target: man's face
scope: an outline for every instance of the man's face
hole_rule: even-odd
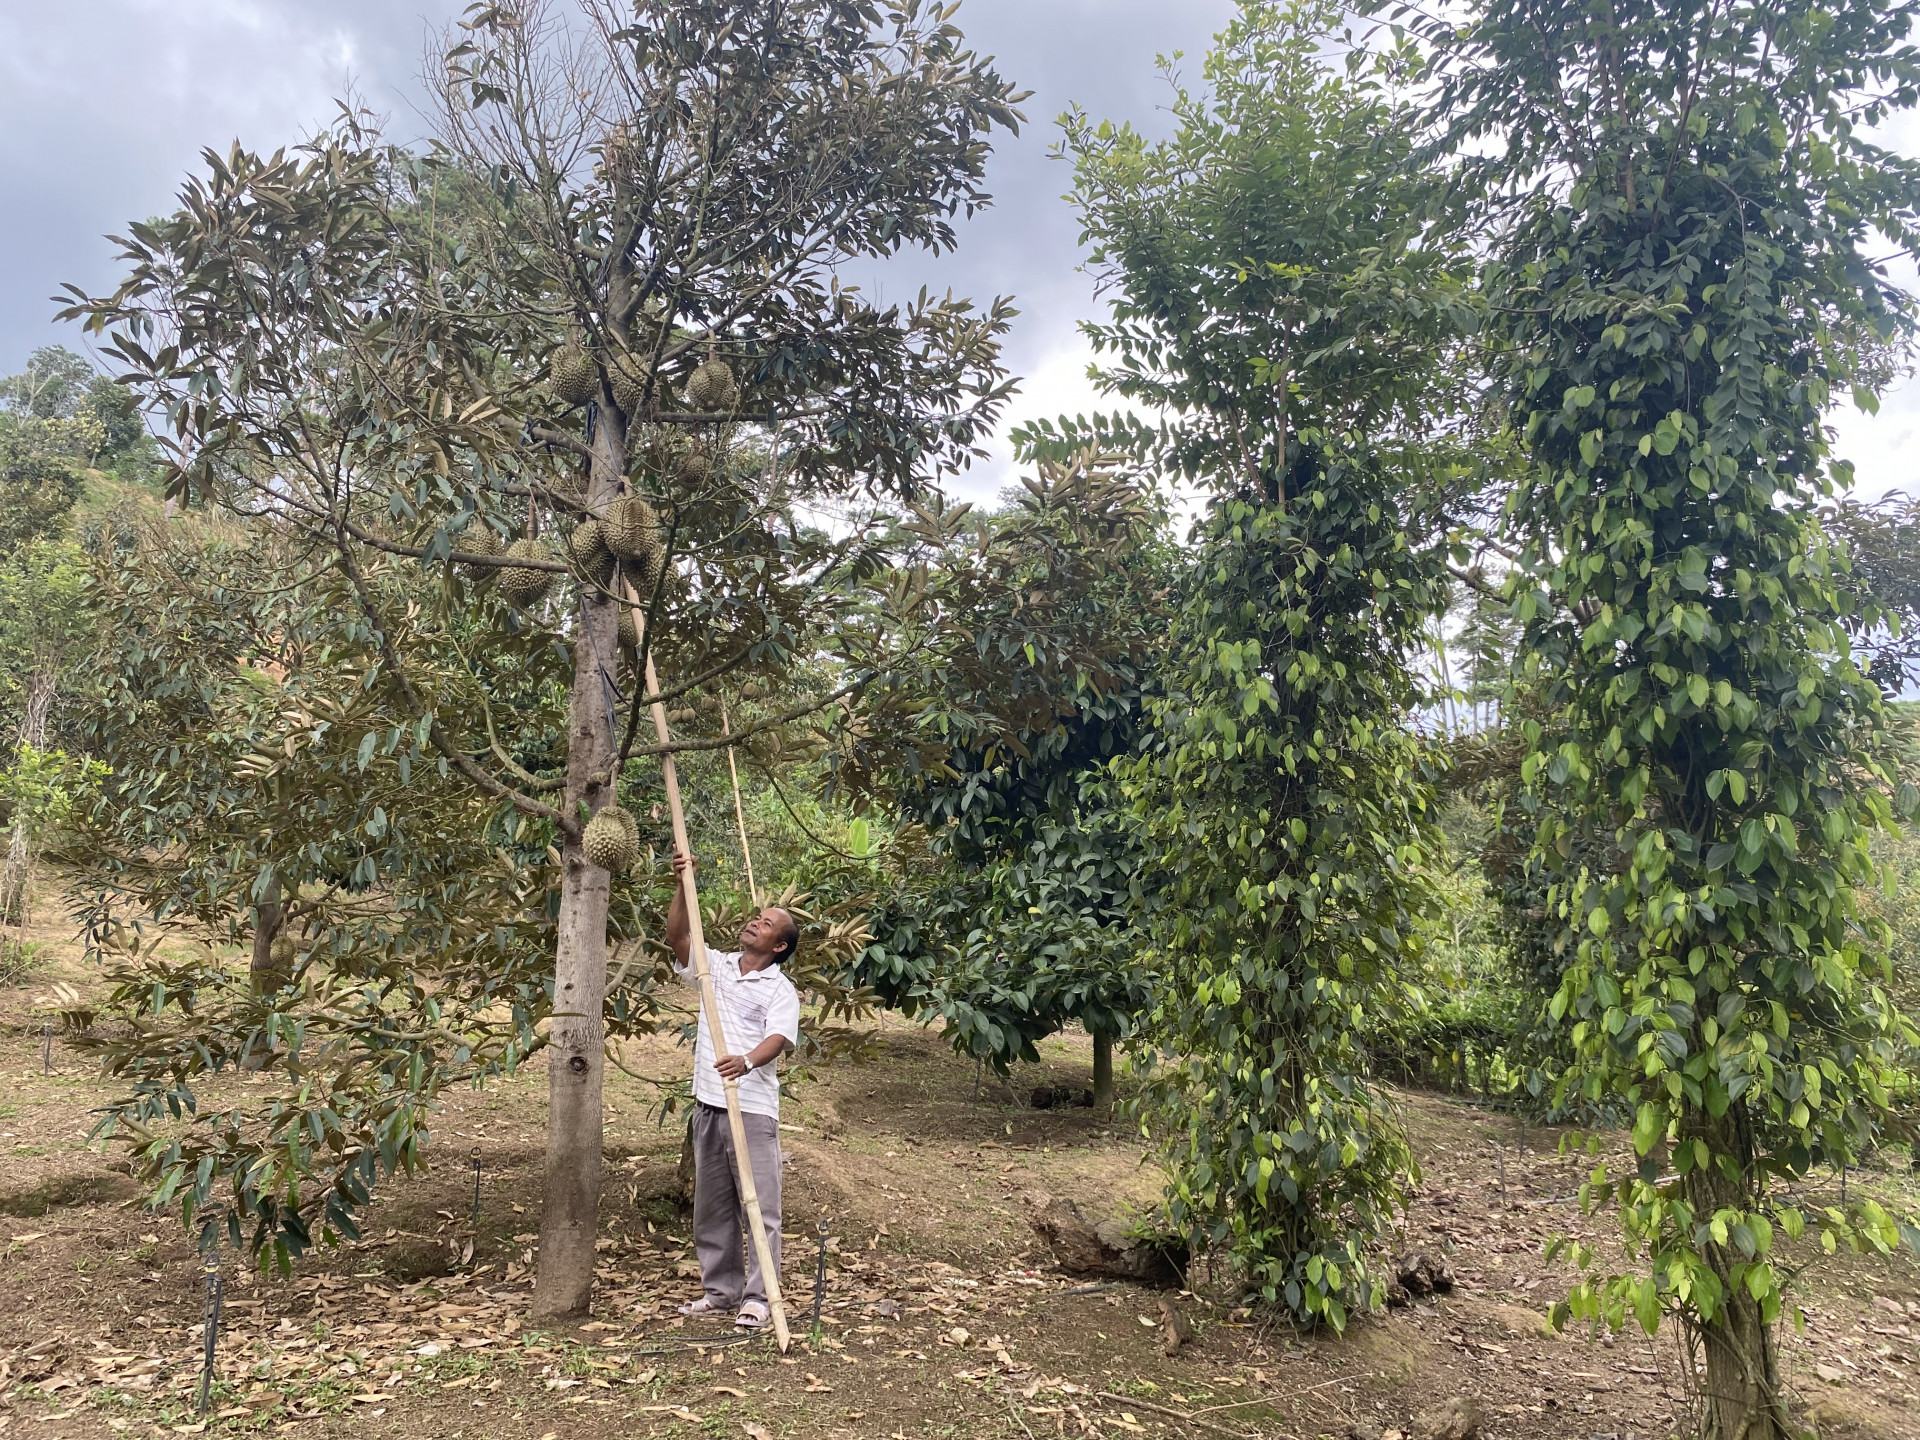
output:
[[[747,921],[740,935],[740,950],[743,955],[758,960],[768,961],[786,951],[788,938],[798,932],[790,914],[780,907],[767,907]]]

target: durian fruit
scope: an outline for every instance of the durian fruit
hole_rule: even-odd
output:
[[[762,697],[762,689],[756,682],[748,681],[742,685],[740,693],[743,700],[750,701],[756,701]]]
[[[733,374],[726,362],[711,356],[695,370],[687,382],[686,391],[688,402],[697,410],[731,410],[739,397]]]
[[[650,602],[656,589],[661,586],[662,579],[661,566],[664,559],[664,551],[657,547],[638,559],[624,562],[628,576],[636,592],[645,604]],[[671,599],[675,592],[672,582],[677,578],[677,574],[668,574],[667,598]]]
[[[696,487],[706,482],[713,470],[712,461],[704,451],[696,448],[689,448],[678,457],[675,468],[676,477],[681,484],[688,487]]]
[[[550,367],[549,387],[556,398],[569,407],[579,406],[593,398],[597,388],[598,375],[592,358],[577,348],[567,345],[554,352]]]
[[[586,489],[586,477],[572,464],[564,464],[555,468],[545,482],[545,487],[550,495],[576,504],[585,497]]]
[[[695,710],[687,708],[680,708],[666,712],[666,717],[671,724],[690,724],[697,718]]]
[[[613,873],[622,873],[631,867],[639,853],[637,822],[629,812],[616,804],[604,808],[593,816],[583,831],[581,848],[590,862]]]
[[[527,608],[545,597],[551,588],[554,576],[550,570],[518,567],[508,567],[500,570],[498,583],[501,594],[516,607]],[[506,548],[503,557],[552,561],[557,558],[547,546],[536,540],[521,540]]]
[[[622,352],[614,357],[610,369],[610,380],[613,399],[624,415],[631,419],[643,412],[651,370],[647,362],[629,352]]]
[[[617,625],[618,642],[620,646],[629,651],[638,650],[639,636],[635,610],[623,604],[619,610]]]
[[[483,521],[475,521],[459,534],[454,541],[456,555],[470,555],[488,557],[497,557],[502,553],[503,543],[497,533]],[[474,567],[483,574],[493,567]]]
[[[604,530],[599,520],[589,517],[576,526],[568,537],[568,553],[579,573],[597,585],[604,586],[611,580],[614,566],[614,557],[607,545]]]
[[[656,563],[661,546],[658,514],[648,502],[635,496],[623,496],[610,503],[601,526],[605,544],[616,557],[648,564]]]

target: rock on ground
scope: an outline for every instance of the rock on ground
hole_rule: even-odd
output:
[[[1090,1223],[1073,1201],[1032,1190],[1025,1196],[1033,1229],[1052,1247],[1060,1268],[1068,1274],[1116,1278],[1154,1285],[1178,1285],[1181,1277],[1165,1251],[1145,1244],[1126,1233],[1126,1228],[1115,1216]]]

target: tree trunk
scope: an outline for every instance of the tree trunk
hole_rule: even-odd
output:
[[[610,900],[610,874],[587,860],[576,839],[564,842],[556,951],[556,980],[549,1043],[549,1110],[544,1202],[532,1312],[541,1318],[585,1316],[590,1310],[602,1171],[604,1056],[603,1010],[607,977],[606,929]],[[575,643],[564,811],[571,815],[596,812],[614,801],[618,658],[617,607],[597,589],[585,596]],[[624,471],[624,440],[602,401],[588,488],[588,507],[602,514]]]
[[[15,819],[4,869],[0,871],[0,919],[24,929],[29,919],[31,850],[27,815],[18,812]],[[56,688],[54,668],[49,664],[43,663],[36,666],[29,679],[26,705],[18,737],[18,748],[44,749],[48,717]]]
[[[1114,1088],[1113,1069],[1113,1036],[1110,1031],[1090,1027],[1093,1043],[1093,1103],[1095,1111],[1104,1114],[1111,1108]]]
[[[1691,1325],[1691,1336],[1706,1362],[1700,1434],[1707,1440],[1786,1440],[1793,1434],[1783,1402],[1773,1332],[1746,1286],[1730,1279],[1738,1254],[1709,1240],[1702,1251],[1726,1296],[1712,1323]],[[1703,1114],[1688,1134],[1703,1139],[1716,1156],[1732,1154],[1743,1176],[1753,1175],[1749,1116],[1737,1101],[1719,1120]],[[1683,1184],[1688,1201],[1703,1219],[1724,1208],[1750,1209],[1755,1199],[1745,1184],[1730,1179],[1715,1166],[1690,1169]]]
[[[256,902],[250,961],[250,983],[252,991],[256,996],[274,993],[284,985],[288,977],[283,966],[275,962],[273,948],[284,926],[284,910],[281,884],[277,873],[272,873],[260,899]]]
[[[0,872],[0,923],[13,924],[24,931],[29,919],[30,850],[24,818],[17,819],[11,835],[4,870]]]

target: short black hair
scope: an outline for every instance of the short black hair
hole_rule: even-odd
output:
[[[770,907],[779,909],[790,927],[782,950],[770,963],[781,966],[796,953],[800,937],[797,923],[789,912],[785,911],[783,907]]]

